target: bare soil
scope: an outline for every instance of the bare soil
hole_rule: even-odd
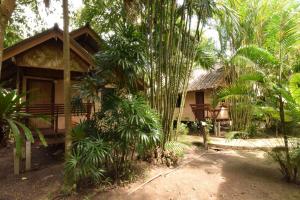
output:
[[[91,199],[95,200],[120,199],[144,200],[167,199],[190,200],[194,199],[213,200],[300,200],[300,186],[286,183],[282,178],[277,166],[268,159],[262,151],[229,150],[217,151],[211,150],[203,154],[203,151],[196,148],[191,148],[188,152],[178,168],[174,170],[166,167],[158,166],[152,166],[146,172],[145,177],[136,182],[123,187],[119,187],[105,191],[94,189],[85,190],[82,194],[76,195],[66,199]],[[13,176],[12,156],[11,149],[0,149],[0,200],[9,200],[20,199],[24,200],[47,199],[51,199],[54,195],[61,187],[63,172],[62,162],[47,151],[42,149],[35,149],[33,153],[33,161],[35,168],[33,171],[25,173],[19,176]],[[161,175],[139,189],[132,193],[137,188],[146,181],[158,175]],[[21,179],[26,176],[26,180]]]
[[[63,168],[61,155],[57,147],[55,150],[35,147],[32,150],[32,171],[24,173],[24,172],[19,175],[18,176],[14,175],[13,156],[13,149],[9,147],[0,149],[0,200],[23,200],[48,199],[53,192],[57,191],[61,186],[63,175]],[[23,162],[23,168],[24,166],[24,160]]]

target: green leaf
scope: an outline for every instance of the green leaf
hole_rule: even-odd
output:
[[[28,127],[27,127],[23,124],[19,122],[15,121],[16,124],[22,128],[25,134],[27,140],[31,142],[32,144],[34,141],[34,139],[32,133]]]
[[[39,129],[35,128],[35,132],[37,133],[40,140],[43,145],[43,146],[47,147],[48,145],[45,139],[43,134],[42,133]]]
[[[10,127],[14,137],[16,145],[16,152],[19,157],[21,155],[21,151],[22,141],[19,129],[16,124],[15,124],[13,120],[7,119],[7,121]]]
[[[237,50],[236,55],[243,56],[244,56],[249,59],[253,62],[260,65],[266,65],[273,66],[278,64],[276,63],[278,63],[276,59],[271,53],[266,50],[259,47],[255,45],[250,45],[241,48]]]
[[[289,85],[289,89],[291,94],[294,99],[295,99],[296,103],[300,105],[300,73],[297,73],[293,74],[290,78]]]

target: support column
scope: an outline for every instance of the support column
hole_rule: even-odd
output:
[[[20,158],[18,154],[17,156],[17,152],[15,147],[13,150],[14,164],[14,173],[15,175],[19,175],[20,173]]]
[[[32,170],[31,169],[31,143],[30,141],[26,141],[26,150],[25,148],[26,154],[26,162],[25,167],[26,171]]]
[[[217,136],[220,137],[221,135],[221,126],[220,122],[217,122]]]
[[[214,134],[216,136],[218,136],[218,131],[217,133],[218,129],[217,127],[217,123],[216,120],[213,124]]]

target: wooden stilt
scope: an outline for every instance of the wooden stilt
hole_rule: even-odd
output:
[[[14,163],[14,173],[15,175],[19,175],[20,173],[20,158],[18,154],[17,156],[17,152],[15,147],[13,151]]]
[[[26,162],[25,167],[26,171],[32,170],[31,169],[31,143],[30,141],[26,141],[26,151],[25,149],[26,153]]]
[[[221,127],[220,122],[217,122],[217,136],[220,137],[221,136],[221,132],[220,134],[221,130]]]
[[[217,126],[217,122],[214,122],[214,127],[213,125],[214,131],[214,135],[217,136],[218,136],[218,134],[217,129],[218,131]]]

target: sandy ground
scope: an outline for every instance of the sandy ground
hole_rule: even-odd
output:
[[[265,150],[271,150],[272,148],[279,147],[284,147],[284,141],[282,137],[275,138],[271,138],[249,139],[227,139],[223,137],[218,137],[210,136],[209,139],[210,146],[218,147],[222,148],[240,150],[254,150],[258,149]],[[183,135],[179,137],[181,141],[189,143],[198,142],[203,142],[203,138],[199,136],[193,135]],[[289,138],[289,146],[296,146],[300,144],[300,138]]]
[[[201,157],[199,152],[189,154],[186,160],[191,162],[165,176],[162,176],[154,180],[132,194],[127,195],[141,184],[134,183],[126,188],[122,188],[105,193],[95,195],[93,199],[141,199],[146,200],[150,199],[195,200],[282,200],[300,200],[300,186],[288,184],[283,181],[277,167],[264,158],[264,152],[258,151],[233,151],[227,150],[219,152],[211,151]],[[152,169],[150,177],[158,174],[163,169]]]
[[[129,185],[104,192],[99,192],[95,189],[86,192],[86,199],[101,200],[113,199],[152,200],[168,199],[189,200],[271,200],[300,200],[300,185],[288,184],[281,179],[281,175],[276,165],[272,164],[270,160],[266,159],[264,152],[260,151],[230,150],[216,151],[212,150],[205,154],[201,151],[193,148],[187,154],[182,162],[180,167],[175,170],[164,167],[152,166],[143,179]],[[0,152],[0,200],[9,200],[20,199],[24,200],[47,199],[52,196],[53,192],[58,190],[61,186],[62,174],[62,164],[44,151],[34,151],[35,169],[34,171],[17,176],[13,176],[12,159],[9,151],[1,149]],[[160,176],[133,193],[129,194],[144,182],[157,175],[166,173],[170,172],[169,174]],[[42,153],[45,157],[43,162],[37,163],[38,158]],[[83,195],[70,198],[71,199],[84,199]],[[21,179],[26,176],[26,180]]]

